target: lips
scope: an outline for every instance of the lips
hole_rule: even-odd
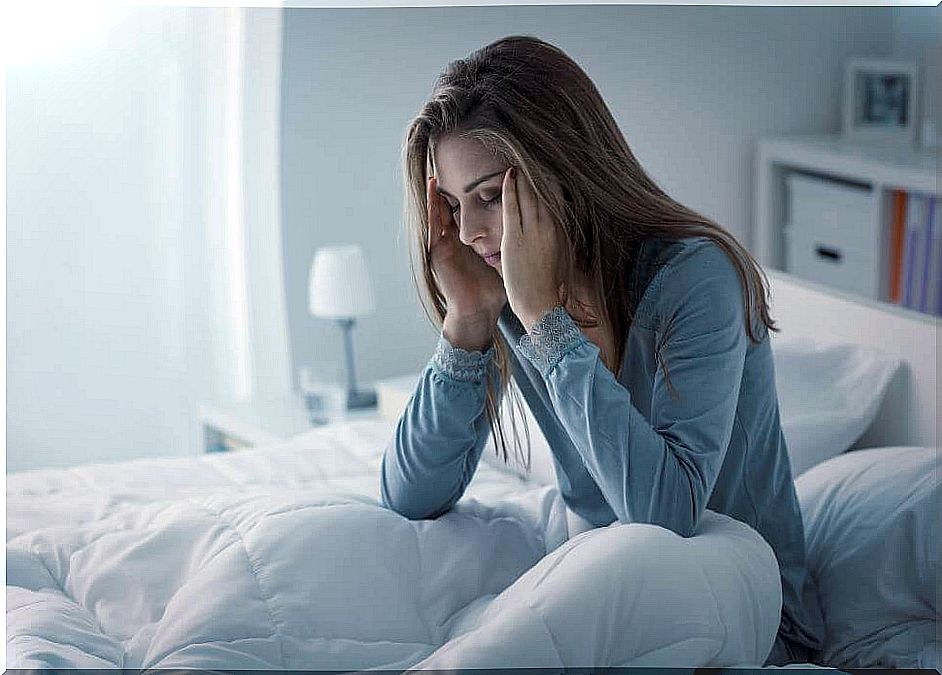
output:
[[[487,264],[492,266],[496,266],[500,261],[501,255],[499,251],[491,254],[482,256]]]

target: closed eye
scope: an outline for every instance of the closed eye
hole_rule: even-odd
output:
[[[495,197],[489,200],[480,200],[480,203],[486,208],[493,208],[497,205],[501,203],[502,196],[499,192]],[[460,204],[456,204],[455,206],[451,207],[451,211],[454,216],[460,208]]]

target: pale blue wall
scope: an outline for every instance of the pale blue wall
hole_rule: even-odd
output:
[[[919,110],[921,117],[935,121],[937,132],[942,140],[942,10],[938,7],[897,7],[893,10],[893,43],[891,53],[895,57],[916,61],[921,69],[922,92]]]

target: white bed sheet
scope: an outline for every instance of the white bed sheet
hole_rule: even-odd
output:
[[[770,548],[753,530],[728,517],[708,512],[697,536],[687,539],[650,525],[613,525],[569,538],[566,511],[556,487],[531,484],[482,464],[457,508],[434,521],[410,521],[378,505],[380,455],[393,430],[391,422],[357,421],[311,431],[279,446],[195,458],[148,460],[11,474],[7,481],[7,667],[240,668],[345,670],[484,667],[721,666],[762,663],[775,637],[781,603],[779,572]]]

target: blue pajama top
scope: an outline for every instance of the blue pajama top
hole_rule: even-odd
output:
[[[528,334],[507,304],[497,326],[510,347],[511,373],[552,451],[559,488],[568,508],[595,526],[636,522],[659,525],[686,537],[693,535],[705,508],[750,524],[771,545],[780,566],[784,609],[771,663],[804,659],[821,645],[825,629],[813,579],[806,571],[803,525],[781,426],[768,330],[756,316],[757,344],[746,333],[742,283],[728,255],[708,237],[692,237],[676,241],[649,239],[640,244],[635,266],[626,277],[636,310],[624,347],[623,367],[617,377],[602,363],[600,352],[560,306],[544,314]],[[493,355],[493,344],[482,353],[453,348],[442,335],[383,455],[380,496],[386,506],[411,519],[435,518],[453,507],[471,481],[490,433],[485,413],[486,377]],[[654,352],[658,345],[673,391],[669,391]]]

